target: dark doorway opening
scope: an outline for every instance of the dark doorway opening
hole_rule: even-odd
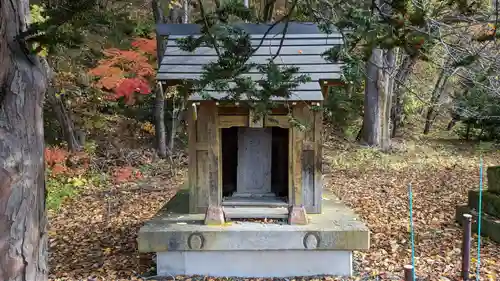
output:
[[[289,180],[288,176],[289,148],[289,130],[277,127],[270,128],[272,132],[271,164],[271,191],[277,197],[282,198],[286,203],[288,200],[288,186]],[[238,163],[238,127],[221,128],[222,177],[223,197],[225,198],[230,197],[237,191]]]

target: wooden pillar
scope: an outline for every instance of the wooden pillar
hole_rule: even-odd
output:
[[[302,130],[294,125],[291,129],[290,146],[290,170],[289,174],[290,180],[289,192],[290,202],[292,206],[304,206],[307,213],[321,213],[322,181],[322,152],[321,148],[322,144],[321,136],[322,128],[322,115],[321,111],[313,111],[310,104],[303,103],[299,103],[292,108],[293,117],[300,125],[306,126]]]
[[[221,206],[221,187],[219,170],[220,168],[220,133],[218,129],[217,107],[215,102],[205,101],[200,103],[195,110],[194,106],[189,106],[189,116],[188,120],[189,132],[189,166],[188,177],[190,192],[190,204],[189,208],[191,213],[204,213],[209,206]]]

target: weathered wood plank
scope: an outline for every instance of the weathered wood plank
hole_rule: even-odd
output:
[[[220,174],[219,176],[220,137],[218,126],[217,106],[216,106],[215,102],[208,102],[200,106],[200,118],[207,119],[207,140],[210,145],[208,152],[208,160],[209,174],[208,179],[209,201],[209,205],[214,206],[220,206],[222,199],[222,186],[219,180]]]
[[[264,126],[267,127],[272,127],[289,128],[290,126],[289,117],[286,115],[269,115],[265,117]]]
[[[295,206],[299,206],[303,204],[302,175],[302,160],[303,144],[305,137],[305,131],[293,125],[292,130],[293,141],[292,162],[292,174],[294,200],[293,203]],[[304,116],[304,107],[307,105],[303,103],[300,103],[292,107],[292,115],[297,121],[302,123],[308,121],[306,116]]]
[[[310,55],[322,55],[326,51],[332,47],[323,45],[321,46],[281,46],[283,47],[277,46],[261,47],[255,51],[254,56],[264,55],[268,55],[275,56],[276,54],[283,55],[293,55],[297,56]],[[205,56],[209,55],[216,56],[216,50],[212,48],[206,47],[201,47],[197,48],[194,52],[188,52],[181,49],[177,47],[167,47],[165,52],[165,56]]]
[[[283,218],[281,219],[287,218],[288,214],[288,208],[282,207],[224,207],[224,213],[226,218]]]
[[[197,139],[196,135],[197,131],[197,127],[196,120],[194,120],[193,109],[192,102],[188,106],[188,112],[187,119],[188,127],[188,152],[189,156],[188,169],[189,198],[189,209],[190,213],[196,213],[197,211],[198,194],[197,193],[198,189],[197,166]]]
[[[306,151],[314,151],[315,149],[315,143],[313,141],[305,140],[303,143],[303,150]],[[308,132],[306,132],[306,135],[310,133]]]
[[[294,159],[293,161],[295,146],[294,131],[294,127],[290,127],[289,131],[288,158],[288,202],[291,207],[295,204],[294,183]],[[292,115],[293,113],[293,107],[292,109]]]
[[[205,151],[209,149],[209,144],[205,142],[199,142],[195,144],[196,150],[205,150]]]
[[[256,116],[256,115],[255,111],[251,109],[249,113],[248,122],[249,125],[248,126],[252,128],[262,128],[264,125],[263,116]]]
[[[203,65],[208,63],[217,61],[218,57],[214,54],[215,55],[204,55],[206,56],[198,55],[200,56],[187,55],[179,56],[181,55],[173,56],[167,53],[162,60],[161,65]],[[319,55],[309,55],[305,54],[299,55],[285,55],[281,54],[273,61],[279,65],[323,65],[332,64]],[[272,59],[274,55],[265,54],[267,55],[255,55],[248,59],[248,63],[267,64],[271,58]],[[339,62],[333,65],[343,65]]]
[[[322,91],[318,90],[316,91],[293,91],[288,99],[286,99],[283,97],[272,97],[271,100],[273,101],[280,102],[299,101],[303,102],[310,101],[323,101],[323,96]],[[206,99],[202,96],[198,94],[192,94],[189,98],[190,101],[198,101],[202,102],[214,99],[219,100],[225,101],[223,100],[228,97],[228,93],[222,92],[212,92],[206,91],[210,98],[211,99]],[[241,95],[239,100],[248,101],[250,100],[248,96],[244,95]],[[253,98],[255,97],[250,97]]]
[[[314,190],[315,203],[311,209],[311,213],[321,213],[321,203],[323,191],[322,172],[322,166],[323,160],[322,156],[323,138],[322,136],[323,132],[323,111],[318,111],[314,113],[314,136],[315,152],[314,175],[314,184],[315,192]]]
[[[270,129],[242,128],[238,128],[238,164],[237,171],[238,175],[237,180],[237,192],[233,195],[242,194],[246,194],[265,195],[271,193],[271,163],[272,141],[272,133]]]
[[[311,23],[289,22],[285,23],[270,24],[268,23],[235,23],[234,27],[242,29],[253,37],[262,37],[265,35],[270,38],[279,37],[285,33],[286,38],[316,38],[339,37],[343,35],[337,30],[332,30],[329,34],[325,33],[316,25]],[[157,33],[162,36],[170,36],[171,38],[177,36],[199,36],[201,32],[201,26],[197,24],[157,24],[156,29]]]
[[[287,207],[288,205],[286,201],[280,198],[272,197],[258,197],[260,198],[237,197],[231,196],[233,197],[224,198],[222,205],[225,206],[245,206],[249,207],[249,206],[272,207]]]
[[[315,193],[316,192],[315,187],[314,179],[315,169],[315,152],[312,150],[302,150],[302,181],[303,203],[307,213],[311,213],[315,211],[314,207],[316,202]]]
[[[326,73],[331,72],[335,73],[341,71],[341,66],[337,64],[320,64],[298,65],[291,65],[289,64],[280,66],[287,67],[299,67],[299,73]],[[204,73],[205,71],[202,64],[195,65],[177,64],[162,64],[158,72],[163,73]],[[247,73],[262,73],[257,69],[253,68]]]
[[[305,47],[313,46],[332,47],[332,45],[339,45],[343,44],[342,38],[319,38],[315,37],[307,39],[301,38],[286,38],[282,43],[281,36],[272,38],[266,37],[263,41],[262,38],[255,37],[251,39],[251,43],[253,48],[260,46],[260,48],[265,48],[271,46],[281,46],[279,45],[288,46],[307,46]],[[167,39],[167,47],[178,47],[178,37],[172,37]]]
[[[159,80],[181,79],[192,80],[196,80],[201,79],[202,73],[172,73],[158,72],[156,79]],[[317,72],[315,73],[308,73],[308,75],[312,81],[318,81],[322,79],[340,79],[340,72]],[[248,73],[240,75],[243,77],[248,77],[255,81],[259,81],[266,80],[266,76],[260,73]],[[296,77],[301,75],[303,75],[299,73],[292,76]]]
[[[248,116],[238,115],[232,115],[234,116],[228,115],[219,115],[219,128],[241,127],[247,127],[249,123],[249,118]]]
[[[234,103],[226,105],[225,106],[222,102],[218,107],[218,112],[219,116],[224,115],[248,115],[249,113],[249,109],[248,107],[234,106]]]
[[[197,173],[196,180],[197,183],[195,192],[197,193],[196,198],[195,213],[204,213],[209,205],[209,199],[210,195],[209,188],[209,160],[208,151],[204,151],[200,150],[201,151],[196,151],[196,158],[197,160],[196,165],[196,169]]]

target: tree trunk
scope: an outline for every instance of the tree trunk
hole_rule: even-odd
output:
[[[394,78],[393,73],[395,69],[395,66],[397,51],[396,49],[392,49],[385,51],[383,58],[383,87],[384,87],[380,94],[381,100],[381,147],[382,151],[386,151],[390,150],[391,144],[391,120],[392,98],[394,86]]]
[[[400,128],[402,127],[404,102],[405,84],[410,76],[412,70],[417,60],[416,58],[411,58],[408,56],[404,58],[402,63],[396,75],[395,79],[394,94],[393,92],[394,100],[393,107],[391,111],[392,128],[391,135],[392,138],[396,137]]]
[[[167,154],[166,130],[164,114],[164,107],[165,101],[162,87],[161,83],[158,83],[156,88],[155,97],[154,113],[155,119],[155,133],[157,144],[157,152],[160,157],[165,158]],[[153,0],[152,3],[153,16],[156,23],[164,23],[165,21],[162,8],[159,4],[157,0]],[[157,55],[158,69],[159,69],[163,55],[164,51],[164,44],[163,39],[157,32],[156,36],[157,40]]]
[[[44,175],[44,147],[42,109],[43,97],[47,87],[47,73],[37,57],[26,55],[26,48],[20,41],[15,39],[22,31],[26,30],[29,13],[29,0],[11,0],[8,4],[0,3],[0,168],[0,281],[47,281],[47,244]]]
[[[68,143],[68,149],[72,152],[76,152],[81,150],[84,143],[80,143],[77,137],[74,129],[74,125],[64,105],[62,100],[56,96],[55,89],[49,86],[47,93],[47,101],[50,105],[52,109],[55,113],[57,119],[61,127],[62,132],[64,140]]]
[[[455,118],[452,118],[448,124],[447,127],[447,131],[451,131],[452,129],[455,125],[457,121]]]
[[[165,158],[167,155],[167,151],[166,132],[164,106],[165,102],[163,90],[161,83],[157,83],[155,95],[155,104],[154,108],[155,124],[155,133],[157,141],[157,150],[158,154],[161,158]]]
[[[439,101],[443,88],[446,84],[448,79],[451,76],[446,74],[446,70],[447,69],[443,68],[436,82],[435,86],[431,95],[430,103],[429,107],[427,111],[425,124],[423,134],[425,135],[429,133],[434,120],[438,114],[434,112]]]
[[[371,146],[379,146],[381,138],[381,128],[380,124],[381,120],[381,115],[380,90],[384,91],[379,82],[383,79],[382,69],[382,50],[377,48],[372,50],[372,53],[369,61],[366,65],[366,76],[365,90],[364,109],[363,126],[362,124],[363,131],[361,141]]]

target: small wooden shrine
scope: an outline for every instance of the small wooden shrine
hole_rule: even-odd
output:
[[[254,44],[259,44],[264,40],[261,46],[251,58],[251,62],[264,64],[279,51],[279,55],[274,61],[279,64],[299,67],[300,74],[308,74],[312,81],[299,86],[288,100],[275,100],[282,105],[272,110],[272,114],[256,120],[251,109],[236,102],[223,101],[224,93],[210,92],[211,100],[206,100],[196,93],[189,98],[189,161],[190,213],[207,213],[205,223],[210,224],[224,223],[224,219],[243,218],[289,218],[289,223],[302,224],[307,222],[306,213],[321,213],[322,185],[321,165],[322,161],[322,111],[314,109],[321,106],[330,83],[338,81],[340,74],[340,64],[329,63],[321,56],[325,51],[342,42],[340,34],[322,34],[316,25],[310,24],[290,23],[284,36],[284,25],[277,25],[263,38],[270,25],[242,24],[243,28],[251,35]],[[199,26],[192,24],[169,24],[159,26],[160,33],[168,35],[164,55],[158,72],[157,79],[171,85],[186,80],[198,79],[202,75],[204,65],[218,58],[215,50],[208,47],[200,47],[192,53],[181,51],[177,45],[176,39],[199,33]],[[305,129],[290,125],[290,113]],[[256,80],[262,79],[262,74],[256,72],[245,74]]]
[[[314,24],[289,23],[280,53],[274,61],[281,64],[298,66],[301,72],[309,74],[313,81],[297,87],[289,99],[276,100],[280,105],[264,118],[258,119],[243,99],[240,103],[223,101],[224,93],[211,92],[212,100],[204,100],[198,92],[189,98],[189,171],[187,187],[181,189],[149,220],[140,229],[138,235],[138,250],[145,253],[156,252],[156,267],[158,276],[193,275],[221,277],[268,278],[287,278],[291,276],[349,276],[353,274],[353,251],[368,250],[370,231],[360,218],[329,191],[322,191],[322,136],[322,113],[314,109],[323,103],[328,85],[339,80],[341,64],[327,63],[321,56],[324,51],[342,42],[340,34],[322,34]],[[202,73],[202,66],[217,59],[215,52],[209,48],[199,48],[193,53],[182,52],[177,46],[176,38],[199,34],[199,26],[187,24],[157,25],[159,35],[168,36],[165,53],[156,78],[163,83],[171,85],[187,80],[198,79]],[[264,63],[276,54],[282,41],[284,25],[278,24],[267,34],[270,25],[242,24],[257,45],[263,40],[262,45],[249,61]],[[306,129],[300,129],[288,122],[290,115]],[[256,80],[262,79],[261,73],[246,74]],[[253,218],[272,219],[254,222]]]

